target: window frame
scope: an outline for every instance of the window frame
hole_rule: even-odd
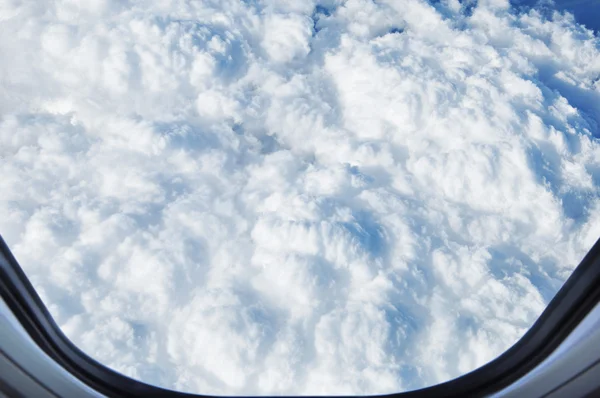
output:
[[[511,347],[492,361],[470,372],[452,380],[418,390],[376,396],[381,397],[422,398],[445,396],[450,397],[481,397],[497,392],[524,376],[548,357],[600,301],[600,238],[593,246],[529,330]],[[194,394],[170,390],[138,381],[118,373],[88,356],[68,339],[57,325],[0,234],[0,295],[32,339],[48,356],[82,382],[100,393],[110,397],[168,397],[177,398],[208,397],[212,395]]]

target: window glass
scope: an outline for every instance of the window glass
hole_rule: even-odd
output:
[[[152,384],[188,392],[235,395],[376,394],[412,390],[445,381],[480,367],[507,349],[527,331],[600,235],[600,8],[596,1],[529,2],[441,0],[199,1],[12,1],[0,4],[0,231],[63,332],[87,354],[125,375]]]

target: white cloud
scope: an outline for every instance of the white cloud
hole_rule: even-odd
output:
[[[550,21],[535,11],[519,14],[505,1],[480,2],[470,13],[458,2],[336,0],[305,2],[256,1],[76,2],[68,0],[41,4],[13,1],[0,4],[0,230],[65,333],[87,353],[121,372],[148,382],[192,392],[222,394],[378,394],[423,387],[455,377],[489,361],[513,344],[529,327],[600,234],[600,41],[568,17],[556,13]]]
[[[287,15],[268,14],[265,18],[264,25],[263,42],[263,46],[268,56],[273,62],[282,63],[289,62],[295,59],[301,59],[309,53],[310,49],[309,41],[312,34],[312,27],[313,21],[308,16],[295,14]]]

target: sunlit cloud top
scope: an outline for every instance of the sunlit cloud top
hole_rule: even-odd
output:
[[[433,5],[421,0],[375,1],[65,1],[35,2],[12,0],[0,3],[0,230],[64,333],[91,356],[130,377],[169,388],[208,394],[380,394],[424,387],[456,377],[493,359],[525,333],[600,234],[600,40],[566,14],[542,15],[535,11],[517,13],[506,0],[481,0],[477,4],[446,0]]]

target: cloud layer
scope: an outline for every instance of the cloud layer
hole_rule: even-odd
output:
[[[378,394],[418,388],[454,378],[491,360],[523,335],[600,234],[600,40],[565,14],[516,13],[505,0],[480,0],[477,5],[451,0],[430,4],[421,0],[225,1],[113,1],[109,0],[33,2],[9,0],[0,4],[0,231],[64,332],[87,353],[118,371],[149,383],[190,392],[222,394]]]

